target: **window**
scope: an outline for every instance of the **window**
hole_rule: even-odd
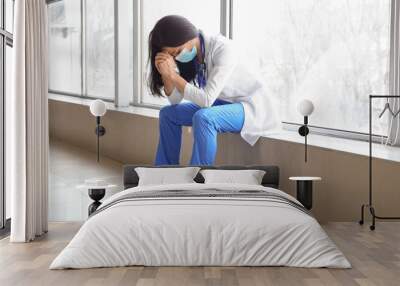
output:
[[[359,132],[368,132],[368,94],[388,94],[388,69],[390,38],[390,0],[337,0],[333,1],[329,0],[255,0],[250,2],[234,0],[233,9],[233,37],[246,52],[246,58],[262,75],[269,88],[269,93],[278,100],[283,121],[301,123],[302,119],[296,110],[298,99],[311,98],[317,107],[310,118],[310,123],[317,126]],[[383,119],[374,126],[374,133],[383,134],[386,130],[386,120]]]
[[[14,4],[14,0],[5,0],[5,30],[11,33],[13,33],[13,16]]]
[[[87,0],[85,17],[86,23],[85,37],[86,57],[86,81],[87,89],[86,94],[90,97],[103,98],[113,100],[115,91],[115,72],[114,68],[115,64],[114,43],[114,0]]]
[[[85,97],[98,98],[113,101],[115,96],[115,75],[114,30],[114,0],[56,0],[48,2],[49,48],[49,90],[52,92]]]
[[[12,94],[11,93],[12,76],[13,68],[13,62],[12,47],[12,43],[10,42],[6,44],[5,55],[5,73],[4,77],[5,83],[4,96]],[[8,187],[5,191],[5,207],[6,205],[5,214],[5,218],[7,219],[11,218],[11,195],[10,190]]]
[[[277,101],[283,122],[301,123],[302,119],[296,109],[298,100],[308,97],[314,101],[316,108],[310,119],[311,124],[322,128],[364,133],[368,131],[368,95],[388,93],[391,0],[303,0],[254,0],[250,1],[230,0],[217,1],[213,0],[198,1],[160,0],[117,1],[112,0],[49,0],[50,91],[93,98],[102,98],[123,106],[129,102],[136,105],[158,108],[168,103],[166,99],[150,95],[148,87],[148,34],[158,19],[168,14],[178,14],[186,17],[207,34],[216,34],[222,31],[229,35],[238,43],[248,64],[260,72],[265,81],[269,94]],[[374,134],[386,134],[387,117],[375,122]],[[375,104],[375,114],[381,106]]]
[[[12,31],[13,33],[13,17],[14,1],[10,0],[0,0],[0,52],[1,64],[2,66],[0,70],[0,235],[9,231],[9,220],[11,216],[10,209],[10,200],[11,196],[9,192],[7,192],[4,183],[4,172],[7,171],[3,169],[4,163],[4,156],[6,153],[4,149],[5,137],[5,129],[4,118],[7,102],[5,99],[7,94],[8,96],[11,91],[12,72],[13,60],[12,54],[13,38]]]
[[[116,2],[112,0],[48,0],[49,36],[49,92],[92,98],[100,98],[117,102],[130,102],[135,104],[158,107],[167,103],[167,99],[150,96],[147,86],[147,46],[148,34],[158,19],[169,14],[180,14],[191,20],[197,27],[210,34],[216,34],[220,32],[221,22],[221,1],[206,0],[200,5],[195,0],[181,1],[177,0],[169,1],[145,0]],[[128,60],[127,76],[123,75],[116,76],[121,70],[116,71],[118,60],[121,67]],[[118,97],[125,97],[129,92],[131,100],[114,100]],[[140,19],[134,19],[135,10],[139,11]],[[117,88],[116,78],[125,83]],[[116,29],[120,32],[119,39],[114,38]],[[116,11],[115,3],[120,4],[119,11]],[[133,50],[138,50],[138,56],[134,56]],[[133,81],[136,73],[139,80]],[[125,13],[124,9],[129,9],[129,15]],[[127,49],[120,47],[127,44]],[[117,54],[124,60],[118,59]],[[116,90],[123,94],[116,94]],[[129,81],[127,89],[126,81]],[[124,29],[127,24],[128,30]],[[115,23],[119,24],[115,28]]]
[[[69,0],[51,3],[48,7],[49,51],[49,89],[55,91],[79,95],[82,95],[82,72],[81,59],[82,55],[81,50],[81,0]]]
[[[142,45],[141,49],[142,67],[142,86],[144,87],[141,94],[140,103],[152,105],[164,105],[168,102],[166,98],[153,97],[149,92],[147,82],[148,72],[148,36],[151,30],[159,19],[166,15],[175,14],[181,15],[189,19],[194,25],[208,34],[218,34],[220,31],[220,1],[210,0],[202,0],[200,6],[198,1],[194,0],[185,0],[187,1],[177,0],[164,1],[156,0],[146,0],[142,1]]]

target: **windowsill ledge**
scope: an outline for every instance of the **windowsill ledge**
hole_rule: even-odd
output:
[[[316,134],[310,134],[308,137],[308,145],[325,149],[349,153],[364,156],[369,156],[369,144],[365,141],[354,140]],[[396,162],[400,162],[400,147],[384,146],[386,145],[374,143],[373,146],[373,158],[374,158]],[[151,108],[135,106],[123,107],[117,107],[112,103],[106,101],[107,109],[109,110],[133,114],[153,118],[158,118],[159,110]],[[293,143],[304,144],[304,137],[301,137],[296,131],[282,130],[281,132],[265,136],[264,137],[276,140],[280,140]],[[52,100],[88,106],[94,100],[49,93],[49,99]]]
[[[108,110],[121,112],[139,115],[152,118],[158,118],[159,110],[153,108],[137,106],[120,107],[116,107],[113,102],[105,102]],[[49,100],[51,100],[69,103],[87,106],[90,106],[90,103],[95,99],[81,98],[72,96],[49,93],[48,96]]]
[[[307,142],[309,146],[318,147],[323,149],[339,151],[369,157],[369,143],[365,141],[348,139],[331,136],[327,136],[316,134],[311,134],[307,136]],[[383,144],[373,143],[372,150],[373,158],[396,162],[400,162],[400,147],[387,146]],[[304,138],[294,131],[284,130],[279,133],[266,136],[265,137],[272,139],[304,144]]]

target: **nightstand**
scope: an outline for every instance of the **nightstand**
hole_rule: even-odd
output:
[[[88,213],[89,217],[93,212],[95,212],[97,209],[101,204],[100,200],[103,199],[106,193],[107,188],[115,187],[117,185],[107,184],[106,180],[98,179],[86,179],[84,185],[77,186],[79,187],[77,188],[84,188],[88,189],[88,194],[89,196],[94,202],[88,206]]]
[[[312,209],[313,201],[313,181],[320,181],[322,177],[314,177],[301,176],[297,177],[290,177],[289,180],[296,181],[297,185],[297,190],[296,197],[297,195],[297,200],[303,204],[306,209],[310,210]]]

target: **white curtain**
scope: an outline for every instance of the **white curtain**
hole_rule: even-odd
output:
[[[25,242],[30,241],[46,232],[48,223],[47,213],[48,173],[48,107],[47,92],[48,88],[47,59],[48,54],[47,45],[47,9],[45,0],[16,0],[14,14],[14,49],[13,91],[10,97],[6,98],[8,109],[6,113],[7,130],[6,137],[6,161],[7,167],[6,180],[11,192],[11,231],[10,242]]]
[[[392,95],[400,95],[400,27],[400,0],[392,0],[391,5],[391,32],[390,55],[390,60],[389,83],[389,93]],[[394,118],[390,113],[389,118],[388,143],[392,145],[400,145],[400,113]],[[391,110],[395,113],[400,110],[400,99],[389,99]]]

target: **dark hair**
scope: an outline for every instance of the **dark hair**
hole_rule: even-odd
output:
[[[174,15],[170,15],[162,18],[158,21],[150,33],[148,43],[150,69],[149,84],[151,92],[154,95],[162,96],[161,89],[163,86],[162,78],[155,65],[155,58],[157,53],[161,52],[164,47],[177,47],[197,37],[199,33],[198,29],[188,20],[182,16]],[[196,74],[196,71],[194,61],[187,63],[176,62],[181,76],[187,81],[193,80]]]

